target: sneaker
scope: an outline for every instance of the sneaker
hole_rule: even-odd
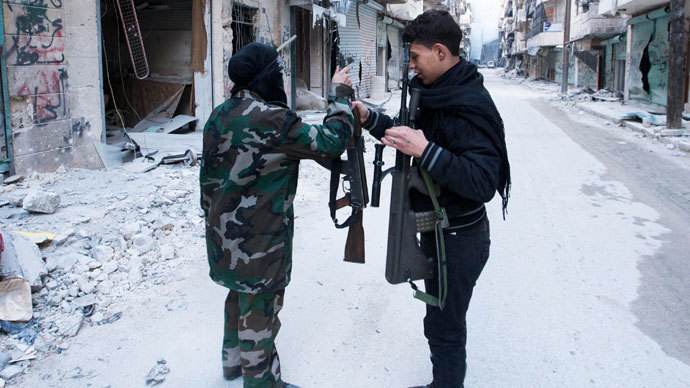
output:
[[[433,383],[430,384],[422,386],[415,386],[409,388],[433,388]]]

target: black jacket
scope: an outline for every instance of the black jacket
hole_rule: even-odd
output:
[[[468,213],[483,216],[483,203],[490,201],[498,189],[504,200],[504,209],[507,204],[510,182],[510,174],[503,129],[503,123],[488,92],[483,85],[483,79],[473,64],[462,61],[443,74],[433,85],[427,87],[416,78],[410,81],[410,88],[422,88],[419,116],[416,126],[423,131],[430,143],[417,163],[428,170],[433,180],[441,185],[440,206],[445,208],[451,220],[460,218]],[[378,139],[385,135],[385,130],[395,125],[394,121],[385,115],[372,111],[363,126]],[[410,194],[411,204],[415,211],[433,210],[433,206],[429,197],[413,189]]]

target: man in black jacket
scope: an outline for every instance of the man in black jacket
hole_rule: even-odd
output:
[[[404,29],[403,40],[410,43],[410,68],[418,73],[410,82],[410,88],[421,89],[420,108],[417,125],[421,130],[395,125],[391,118],[365,108],[360,101],[353,103],[353,107],[359,110],[364,127],[385,144],[415,158],[418,165],[426,169],[435,183],[440,185],[439,205],[446,209],[451,225],[444,230],[447,261],[447,299],[444,309],[428,305],[424,322],[424,331],[430,347],[434,381],[426,387],[454,388],[463,386],[466,368],[466,313],[474,286],[489,256],[489,224],[484,204],[492,199],[497,190],[502,197],[504,215],[510,188],[510,173],[502,120],[488,92],[483,85],[483,78],[474,65],[459,57],[459,48],[463,33],[447,11],[427,11],[418,17]],[[417,212],[434,210],[429,196],[412,189],[410,193],[411,206]],[[421,234],[421,245],[427,255],[436,257],[436,244],[434,232]],[[426,291],[433,295],[438,295],[437,275],[425,282]]]

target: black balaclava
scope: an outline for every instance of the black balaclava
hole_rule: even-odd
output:
[[[245,89],[256,93],[267,102],[279,102],[283,104],[287,104],[287,98],[284,90],[282,72],[282,63],[276,49],[268,45],[260,43],[252,43],[245,46],[232,56],[229,61],[228,68],[228,74],[234,85],[230,93],[234,96],[241,90]]]

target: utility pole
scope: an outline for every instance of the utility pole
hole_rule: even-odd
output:
[[[562,63],[563,68],[562,73],[562,78],[561,93],[566,94],[568,89],[569,67],[569,47],[570,41],[570,20],[571,6],[572,0],[566,0],[566,6],[564,24],[563,52]]]
[[[686,68],[685,57],[685,53],[688,42],[688,35],[686,23],[685,6],[686,0],[671,0],[670,8],[669,37],[668,85],[667,92],[667,128],[672,129],[682,129],[682,115],[684,108]]]

